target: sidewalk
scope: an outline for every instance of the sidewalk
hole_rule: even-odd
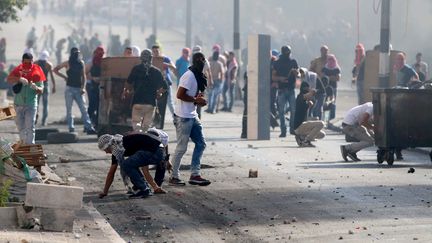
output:
[[[61,243],[72,242],[79,243],[84,242],[88,243],[92,242],[101,243],[111,242],[115,243],[120,242],[125,242],[98,211],[94,207],[90,201],[80,210],[76,212],[76,218],[74,222],[73,232],[50,232],[26,230],[19,229],[11,230],[0,229],[0,243],[21,243],[25,242],[40,243]],[[0,133],[0,136],[12,142],[18,140],[18,136],[15,124],[13,120],[2,121]]]

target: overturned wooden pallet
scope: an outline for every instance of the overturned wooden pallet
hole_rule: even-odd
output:
[[[16,116],[16,112],[13,106],[9,106],[9,107],[0,108],[0,121],[3,120],[9,119],[14,117]]]
[[[46,162],[45,157],[43,150],[42,145],[38,144],[33,144],[35,145],[15,145],[13,146],[14,152],[14,154],[25,159],[27,165],[35,167],[35,169],[41,173],[41,166],[44,166]]]

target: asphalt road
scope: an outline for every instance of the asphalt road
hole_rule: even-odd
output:
[[[430,227],[432,223],[431,164],[427,155],[414,151],[404,151],[405,161],[396,161],[392,167],[376,162],[376,149],[372,148],[359,153],[362,162],[343,162],[338,147],[345,142],[343,136],[327,130],[327,137],[316,143],[316,148],[298,148],[292,135],[282,139],[278,138],[279,130],[272,131],[270,141],[249,141],[239,139],[241,127],[241,107],[237,106],[234,113],[204,114],[203,125],[208,145],[203,157],[203,175],[213,182],[209,187],[190,186],[180,187],[164,186],[170,193],[143,199],[128,200],[118,174],[108,197],[101,200],[96,197],[101,190],[110,164],[110,157],[97,149],[97,137],[83,134],[81,125],[77,125],[81,140],[77,144],[44,145],[49,165],[57,165],[56,173],[75,184],[85,187],[85,201],[92,201],[101,214],[105,217],[126,241],[137,242],[345,242],[432,242]],[[58,92],[52,98],[49,123],[62,119],[65,113],[63,95],[64,85],[59,81]],[[356,102],[353,90],[340,92],[338,102],[338,117]],[[175,132],[168,115],[166,130],[171,138],[169,152],[173,153],[175,146]],[[188,167],[193,147],[191,145],[183,160],[182,177],[188,179]],[[258,178],[248,178],[249,169],[258,169]],[[71,159],[70,163],[59,163],[59,157]],[[65,125],[50,124],[49,126],[67,130]],[[13,127],[13,122],[2,123],[3,128]],[[415,173],[406,173],[410,167],[415,168]],[[12,130],[1,130],[7,134]]]
[[[62,176],[74,177],[77,183],[85,187],[86,193],[85,201],[93,201],[94,205],[108,220],[125,240],[140,242],[148,240],[160,242],[170,241],[183,242],[271,242],[275,241],[312,242],[334,242],[340,239],[344,242],[363,242],[384,241],[404,242],[417,239],[421,242],[431,242],[432,236],[428,226],[432,223],[430,205],[432,200],[430,183],[432,178],[430,172],[431,164],[426,154],[410,151],[404,153],[405,161],[396,161],[392,167],[377,163],[374,148],[359,153],[362,162],[343,163],[338,146],[344,143],[342,135],[327,131],[327,137],[316,143],[317,148],[297,148],[293,137],[278,139],[278,131],[273,131],[271,141],[247,141],[239,139],[241,115],[221,113],[204,117],[203,122],[208,145],[203,158],[203,175],[211,180],[212,184],[207,187],[190,186],[180,187],[164,186],[170,193],[145,199],[128,200],[118,174],[109,196],[101,201],[96,195],[102,188],[105,174],[109,166],[109,157],[97,150],[96,138],[83,135],[80,143],[65,145],[46,145],[50,164],[58,163],[58,156],[72,159],[70,163],[57,165],[56,172]],[[191,146],[184,160],[183,178],[187,180]],[[258,178],[248,178],[248,169],[258,169]],[[173,127],[168,123],[168,134],[175,138]],[[410,167],[415,168],[415,173],[406,173]],[[172,139],[170,146],[172,152],[176,143]]]

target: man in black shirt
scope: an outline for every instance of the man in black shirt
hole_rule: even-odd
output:
[[[281,50],[281,54],[278,60],[274,62],[272,73],[272,80],[278,83],[278,94],[277,98],[281,131],[280,137],[286,137],[286,132],[285,115],[285,109],[287,102],[289,103],[290,113],[290,133],[294,135],[294,131],[293,127],[294,125],[295,103],[295,88],[296,78],[298,74],[298,65],[296,60],[290,57],[291,53],[291,46],[282,46]]]
[[[127,177],[129,177],[135,189],[139,191],[130,197],[146,197],[152,194],[147,183],[150,183],[154,190],[154,193],[167,193],[161,188],[167,166],[171,164],[169,163],[168,144],[168,135],[161,130],[151,128],[145,133],[141,133],[133,132],[124,136],[118,134],[114,135],[105,134],[100,137],[98,141],[98,148],[108,153],[112,154],[112,163],[107,176],[105,186],[103,192],[98,195],[102,198],[108,195],[108,191],[113,181],[118,165],[120,165],[122,179],[130,194],[134,192],[129,186]],[[148,165],[156,165],[156,172],[154,180],[148,171]],[[141,172],[140,168],[143,168],[144,177]]]
[[[132,69],[124,88],[123,93],[123,98],[130,94],[132,87],[134,91],[132,102],[132,127],[135,131],[139,130],[146,131],[152,123],[156,105],[156,99],[158,98],[167,90],[168,86],[163,77],[161,71],[152,65],[151,66],[152,58],[152,53],[150,49],[145,49],[140,56],[142,63],[136,66]]]
[[[311,100],[315,94],[315,90],[310,90],[308,82],[302,82],[299,94],[296,99],[296,110],[294,120],[294,127],[296,136],[296,140],[297,144],[301,147],[314,147],[314,145],[310,142],[316,139],[320,139],[324,137],[325,133],[321,131],[324,126],[324,122],[319,120],[307,121],[308,109],[312,108],[313,104]]]

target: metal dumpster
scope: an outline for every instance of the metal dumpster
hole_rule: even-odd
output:
[[[394,153],[396,148],[419,147],[432,147],[432,90],[426,89],[371,89],[373,96],[375,144],[379,148],[377,152],[377,162],[382,163],[385,159],[390,166],[394,161]]]

